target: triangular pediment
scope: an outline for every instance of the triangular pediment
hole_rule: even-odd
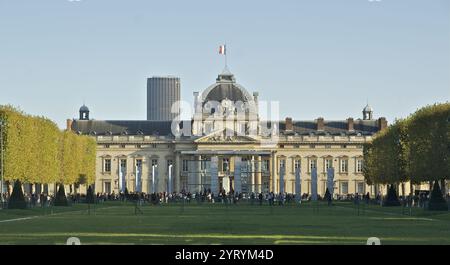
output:
[[[244,143],[251,142],[253,143],[258,141],[257,139],[251,136],[247,135],[240,135],[233,131],[229,132],[231,131],[226,132],[226,129],[222,129],[199,138],[199,139],[195,140],[196,143]]]

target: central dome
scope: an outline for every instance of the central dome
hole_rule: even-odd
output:
[[[216,83],[207,88],[202,94],[202,101],[203,105],[211,101],[221,102],[224,100],[230,100],[233,102],[253,102],[253,98],[249,92],[245,88],[240,85],[236,83],[234,76],[226,67],[223,72],[217,77]]]

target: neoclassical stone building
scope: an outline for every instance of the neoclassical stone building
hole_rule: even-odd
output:
[[[97,155],[97,173],[95,185],[96,192],[107,193],[124,191],[126,187],[129,191],[154,192],[171,192],[188,191],[195,192],[205,189],[210,189],[215,192],[222,188],[228,191],[232,190],[246,193],[253,192],[279,192],[296,193],[296,183],[301,184],[301,194],[311,193],[311,174],[317,171],[317,190],[320,195],[324,195],[327,185],[327,173],[329,168],[334,168],[333,190],[335,194],[377,193],[374,187],[366,185],[362,171],[363,165],[363,144],[369,141],[374,134],[388,125],[385,118],[374,119],[372,109],[368,106],[364,107],[362,119],[328,120],[321,118],[311,121],[294,120],[290,118],[267,121],[261,117],[260,109],[275,109],[277,105],[273,104],[268,107],[258,100],[258,93],[250,93],[235,81],[235,76],[225,69],[213,84],[201,93],[195,92],[192,120],[185,121],[147,121],[93,120],[89,119],[89,109],[84,105],[80,110],[80,118],[66,121],[68,128],[79,134],[90,135],[95,138],[98,144]]]

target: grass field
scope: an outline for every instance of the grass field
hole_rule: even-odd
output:
[[[359,211],[352,203],[338,203],[332,207],[321,205],[316,206],[306,203],[299,206],[286,206],[228,205],[185,205],[141,206],[142,214],[135,215],[134,204],[117,202],[98,205],[88,213],[86,205],[77,205],[70,207],[56,207],[46,209],[38,208],[26,210],[0,210],[0,244],[65,244],[68,237],[78,237],[83,244],[365,244],[369,237],[379,237],[383,244],[450,244],[450,212],[432,213],[419,209],[413,209],[412,214],[400,207],[392,208],[384,208],[377,206],[360,206]]]

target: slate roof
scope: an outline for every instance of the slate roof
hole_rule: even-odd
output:
[[[162,135],[167,136],[172,135],[171,130],[171,121],[162,121],[122,120],[74,120],[72,124],[72,131],[82,134],[87,135]]]
[[[324,121],[324,127],[323,131],[317,131],[317,121],[293,121],[293,132],[286,132],[286,121],[279,121],[279,129],[282,134],[289,134],[308,135],[312,134],[319,135],[343,135],[341,134],[350,135],[355,135],[359,134],[364,135],[372,135],[379,131],[378,124],[378,120],[362,120],[358,120],[354,120],[354,131],[348,131],[348,127],[347,120],[333,121]],[[270,124],[267,124],[267,128],[271,128]]]
[[[86,135],[149,135],[172,136],[171,127],[172,121],[157,121],[135,120],[74,120],[72,124],[72,129],[74,132]],[[355,135],[359,134],[364,135],[371,135],[379,131],[377,120],[354,120],[354,131],[350,132],[347,129],[347,120],[335,121],[324,121],[324,131],[317,131],[317,121],[293,121],[293,132],[286,131],[286,121],[279,121],[279,130],[281,134],[288,134],[307,135],[311,134],[320,135],[339,135],[346,134]],[[271,128],[271,124],[266,122],[260,122],[267,128]],[[183,128],[181,121],[180,128]]]

